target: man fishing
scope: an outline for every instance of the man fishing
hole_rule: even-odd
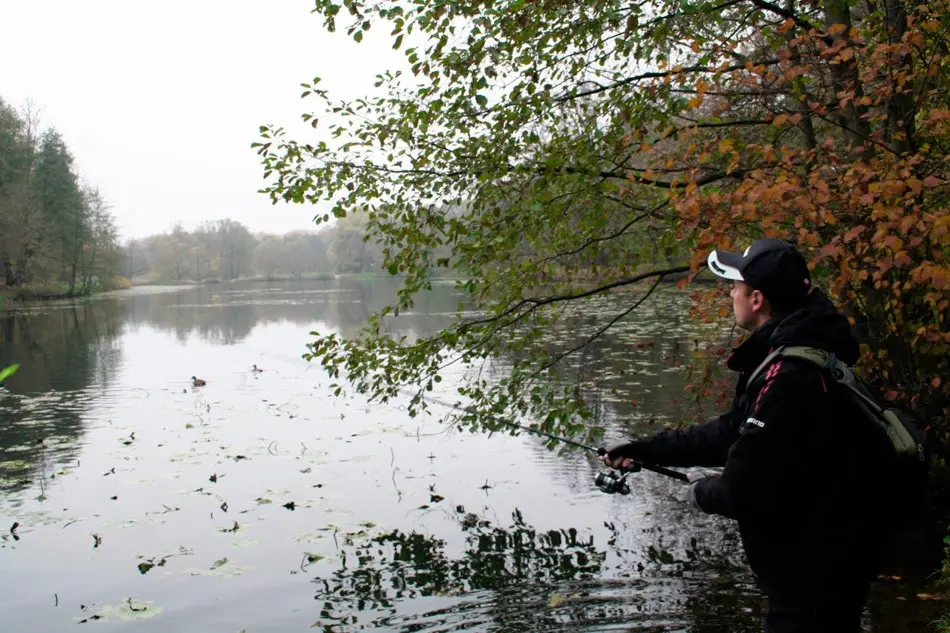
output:
[[[884,529],[883,492],[887,486],[880,445],[837,385],[816,366],[796,359],[778,358],[747,385],[751,373],[779,346],[808,346],[828,351],[850,366],[858,360],[859,346],[846,319],[823,293],[812,286],[806,261],[790,244],[774,239],[758,239],[743,254],[714,249],[706,262],[713,273],[732,282],[731,297],[737,325],[751,333],[730,355],[726,365],[740,375],[730,410],[712,421],[613,446],[600,458],[610,467],[621,468],[640,461],[666,466],[724,467],[722,473],[691,474],[687,497],[699,511],[737,520],[747,559],[770,603],[764,629],[768,633],[857,633],[860,629],[861,613],[878,566]]]

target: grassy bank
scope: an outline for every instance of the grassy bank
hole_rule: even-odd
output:
[[[14,287],[0,287],[0,309],[5,303],[44,300],[53,300],[83,297],[107,291],[131,288],[132,284],[129,280],[123,277],[115,276],[105,283],[88,285],[84,287],[78,285],[71,291],[68,283],[60,282],[51,282],[30,284]]]

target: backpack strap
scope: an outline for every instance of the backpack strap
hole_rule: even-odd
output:
[[[747,381],[747,387],[770,365],[778,358],[795,358],[809,362],[821,370],[828,371],[835,382],[845,387],[852,400],[859,408],[863,416],[885,434],[899,457],[926,463],[927,459],[923,444],[909,429],[908,421],[904,420],[900,412],[880,405],[866,385],[854,373],[851,367],[836,357],[834,353],[819,349],[805,346],[782,346],[771,352],[750,375]]]
[[[781,346],[768,355],[749,377],[747,384],[751,384],[758,374],[778,358],[793,358],[809,362],[821,369],[827,370],[835,381],[847,387],[861,400],[879,414],[883,410],[866,390],[849,365],[838,359],[834,353],[817,348],[805,346]]]
[[[795,358],[807,361],[820,367],[830,368],[835,364],[840,364],[847,368],[844,364],[837,360],[834,354],[815,348],[803,346],[780,346],[767,355],[763,361],[752,371],[747,380],[746,385],[751,386],[761,373],[765,370],[776,360],[782,358]]]
[[[866,386],[857,377],[849,365],[838,359],[833,352],[806,346],[781,346],[769,354],[757,368],[751,373],[747,382],[747,386],[752,384],[762,371],[778,358],[793,358],[805,361],[821,369],[829,372],[834,381],[847,388],[851,395],[863,409],[869,413],[868,417],[877,421],[878,425],[884,428],[889,421],[884,408],[880,406]]]

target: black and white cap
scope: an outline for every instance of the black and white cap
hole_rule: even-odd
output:
[[[810,273],[805,259],[792,245],[784,241],[770,238],[764,238],[756,241],[741,254],[718,249],[711,252],[706,260],[710,270],[719,277],[735,281],[744,281],[754,288],[760,290],[771,303],[794,308],[802,304],[811,288]]]

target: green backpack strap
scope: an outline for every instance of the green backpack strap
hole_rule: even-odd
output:
[[[806,361],[828,372],[836,382],[846,387],[852,399],[860,409],[863,416],[885,433],[899,456],[917,458],[921,453],[921,447],[900,418],[893,410],[884,408],[878,403],[869,389],[854,373],[851,367],[836,357],[834,353],[816,348],[804,346],[782,346],[770,353],[750,375],[746,385],[751,385],[761,372],[779,358],[793,358]]]

